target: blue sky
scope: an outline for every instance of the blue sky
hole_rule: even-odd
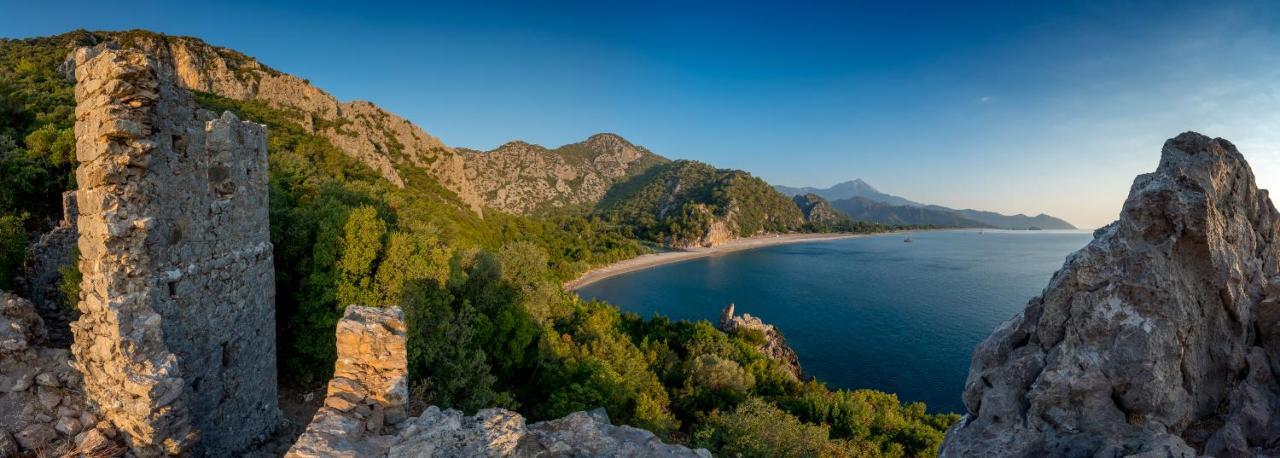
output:
[[[1154,170],[1162,141],[1188,129],[1230,139],[1244,151],[1264,188],[1280,186],[1280,7],[1270,3],[1080,2],[947,3],[902,5],[804,2],[475,2],[471,4],[319,2],[37,2],[0,0],[0,37],[51,35],[77,28],[104,30],[139,28],[197,37],[245,52],[278,69],[304,77],[343,100],[370,100],[406,117],[451,145],[488,150],[514,138],[555,147],[600,132],[616,132],[667,157],[695,159],[749,171],[777,184],[825,186],[859,176],[885,191],[918,201],[1007,212],[1051,213],[1088,228],[1114,220],[1134,175]]]

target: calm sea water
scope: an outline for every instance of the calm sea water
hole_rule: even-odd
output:
[[[902,234],[777,246],[670,264],[603,280],[578,290],[584,298],[597,298],[646,316],[661,314],[675,319],[716,320],[725,304],[735,303],[738,313],[750,313],[780,328],[799,356],[804,370],[834,388],[870,388],[896,393],[904,401],[925,401],[933,412],[964,412],[960,399],[973,348],[998,325],[1022,309],[1030,298],[1038,295],[1068,255],[1089,243],[1090,231],[951,231],[910,234],[913,243],[904,243]]]

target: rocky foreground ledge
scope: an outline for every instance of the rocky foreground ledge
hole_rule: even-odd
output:
[[[294,458],[327,457],[522,456],[711,457],[705,449],[691,450],[682,446],[665,444],[651,432],[627,426],[612,426],[603,408],[590,412],[577,412],[559,419],[530,424],[519,414],[500,408],[485,409],[470,417],[454,409],[442,410],[432,405],[415,418],[405,418],[404,411],[407,398],[407,366],[405,350],[405,324],[400,310],[350,306],[337,327],[337,362],[324,405],[286,456]]]
[[[940,455],[947,457],[978,456],[1231,457],[1280,455],[1280,284],[1280,221],[1267,192],[1258,189],[1248,164],[1232,143],[1188,131],[1166,142],[1157,171],[1136,178],[1118,221],[1097,231],[1093,242],[1069,258],[1044,291],[975,350],[963,398],[969,414],[950,430]]]

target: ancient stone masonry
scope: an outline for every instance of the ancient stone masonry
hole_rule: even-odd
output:
[[[1275,456],[1280,454],[1280,241],[1280,216],[1265,191],[1258,189],[1248,165],[1232,143],[1189,132],[1165,142],[1157,171],[1136,177],[1118,221],[1095,232],[1095,240],[1069,258],[1039,297],[1032,299],[1024,311],[1002,325],[975,350],[963,398],[968,413],[948,434],[940,454],[947,457],[988,456],[1215,457]]]
[[[98,416],[84,398],[80,374],[70,366],[70,353],[64,348],[45,347],[45,326],[32,303],[8,292],[0,291],[0,457],[33,456],[80,456],[109,457],[122,455],[126,449],[116,439],[118,435],[112,425]]]
[[[192,96],[159,68],[156,61],[141,52],[100,48],[76,51],[76,120],[80,269],[83,275],[80,320],[73,324],[75,363],[83,374],[86,394],[106,418],[117,426],[137,455],[172,453],[226,455],[249,446],[277,426],[274,318],[274,280],[268,224],[265,128],[224,113],[221,117],[197,108]]]
[[[453,409],[443,410],[431,405],[417,417],[405,419],[407,367],[405,348],[405,324],[401,310],[349,306],[337,327],[338,360],[325,402],[302,435],[285,456],[294,458],[327,457],[476,457],[535,456],[710,457],[708,452],[663,443],[651,432],[627,426],[612,426],[603,410],[574,413],[559,419],[527,425],[522,415],[500,408],[485,409],[470,417]]]
[[[402,313],[399,308],[382,309],[350,305],[338,324],[336,333],[337,357],[334,376],[329,385],[324,405],[317,412],[305,431],[287,454],[292,457],[365,456],[385,455],[395,425],[405,419],[405,406],[408,396],[407,384],[406,327]]]

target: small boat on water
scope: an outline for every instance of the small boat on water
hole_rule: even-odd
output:
[[[912,239],[908,237],[903,240],[904,243],[912,243]]]

